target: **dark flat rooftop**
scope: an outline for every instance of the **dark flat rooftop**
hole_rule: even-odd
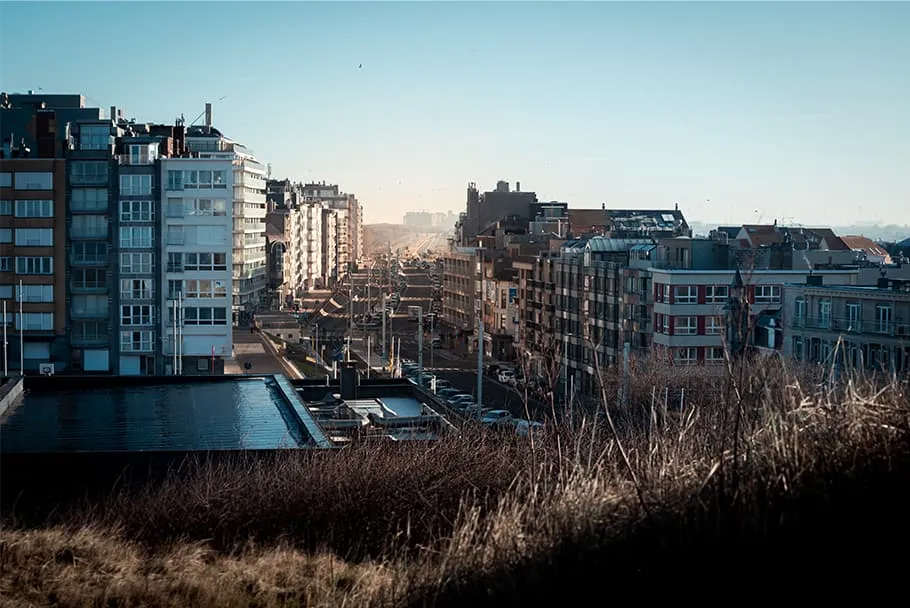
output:
[[[25,395],[0,420],[0,453],[42,453],[243,450],[267,450],[308,447],[326,442],[321,431],[309,417],[290,384],[282,377],[265,376],[230,378],[209,382],[158,382],[102,385],[62,383],[27,382]]]

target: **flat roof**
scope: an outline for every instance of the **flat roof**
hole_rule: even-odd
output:
[[[330,442],[285,377],[267,376],[192,378],[71,378],[65,377],[27,378],[24,396],[0,418],[0,453],[39,453],[269,450],[332,446]]]

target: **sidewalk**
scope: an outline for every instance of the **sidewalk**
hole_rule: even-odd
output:
[[[277,348],[268,337],[261,332],[250,333],[248,329],[235,329],[233,333],[233,352],[230,358],[225,359],[225,374],[280,374],[285,375],[292,379],[300,379],[304,377],[293,363],[279,353]],[[246,362],[250,364],[250,370],[245,369]]]

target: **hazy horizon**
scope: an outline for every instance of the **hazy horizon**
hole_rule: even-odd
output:
[[[404,210],[462,211],[468,181],[490,191],[500,178],[536,192],[541,200],[565,200],[574,208],[662,208],[677,203],[691,221],[827,224],[900,223],[910,215],[910,114],[905,110],[910,96],[910,3],[347,3],[40,3],[0,3],[0,87],[9,92],[83,93],[90,104],[105,108],[115,104],[140,121],[170,122],[182,113],[190,122],[212,101],[216,126],[273,166],[273,177],[334,182],[363,201],[366,222],[401,222]]]

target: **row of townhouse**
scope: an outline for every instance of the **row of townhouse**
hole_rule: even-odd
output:
[[[232,355],[232,326],[256,309],[264,292],[264,170],[252,154],[219,133],[211,124],[211,107],[207,108],[205,126],[187,128],[180,119],[173,125],[144,124],[125,120],[115,107],[106,118],[99,108],[86,108],[80,95],[4,95],[0,101],[0,125],[4,145],[0,162],[0,296],[6,309],[8,369],[35,373],[53,365],[55,371],[123,374],[207,374],[223,372],[224,360]]]
[[[311,290],[334,287],[352,266],[357,267],[362,261],[363,229],[361,207],[355,195],[341,192],[339,186],[313,183],[304,184],[294,183],[289,180],[269,180],[268,185],[269,208],[267,233],[269,242],[269,286],[273,301],[280,306],[288,306]]]
[[[673,365],[722,364],[726,347],[738,340],[731,321],[737,306],[744,306],[748,346],[763,352],[777,352],[816,362],[829,361],[838,341],[844,344],[851,363],[892,371],[910,370],[907,346],[907,293],[893,287],[876,286],[878,268],[863,267],[863,261],[829,230],[792,229],[774,225],[721,228],[708,238],[692,238],[686,235],[658,238],[633,231],[617,235],[554,241],[535,255],[513,257],[513,285],[516,291],[517,329],[514,333],[514,358],[523,357],[537,374],[556,364],[576,390],[589,391],[597,387],[597,368],[620,362],[626,344],[635,353],[658,357]],[[487,310],[490,295],[481,291],[480,274],[489,282],[497,254],[490,240],[479,239],[484,248],[461,248],[445,257],[443,317],[465,345],[476,348],[476,311]],[[881,273],[908,277],[908,266],[882,269]],[[486,347],[486,354],[499,358],[500,351]]]

